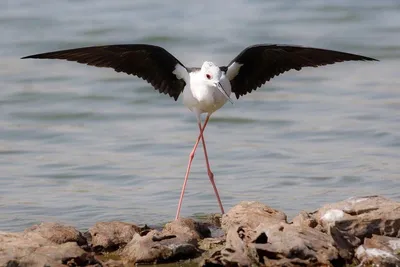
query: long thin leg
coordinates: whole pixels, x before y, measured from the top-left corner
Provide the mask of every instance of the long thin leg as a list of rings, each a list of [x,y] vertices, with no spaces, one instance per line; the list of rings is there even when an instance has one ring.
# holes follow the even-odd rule
[[[219,195],[217,188],[214,181],[214,175],[210,168],[206,146],[205,140],[204,139],[204,135],[202,135],[201,138],[203,146],[205,157],[208,175],[211,183],[213,187],[215,194],[217,198],[218,203],[221,210],[222,214],[224,214],[224,209],[221,201]],[[202,130],[201,123],[199,122],[198,124],[200,131]],[[204,130],[204,127],[203,128]]]
[[[196,142],[189,156],[189,160],[182,188],[177,210],[176,217],[175,219],[178,219],[179,217],[180,212],[183,198],[187,182],[191,166],[194,156],[195,152],[200,141],[202,139],[203,133],[210,117],[210,115],[208,115],[204,123],[203,128],[200,128],[200,132]]]

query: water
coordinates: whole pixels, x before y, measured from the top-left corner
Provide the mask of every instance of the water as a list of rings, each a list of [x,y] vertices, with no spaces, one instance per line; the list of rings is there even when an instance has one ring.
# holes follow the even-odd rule
[[[342,50],[380,59],[380,62],[343,63],[299,72],[292,71],[274,79],[261,89],[225,106],[214,114],[206,131],[206,137],[211,164],[226,210],[243,200],[258,200],[293,216],[301,210],[313,210],[324,204],[354,196],[378,194],[400,201],[400,85],[399,74],[400,54],[400,5],[397,1],[365,1],[354,3],[347,1],[301,1],[230,1],[228,6],[222,1],[108,1],[104,0],[66,1],[45,0],[41,1],[14,0],[0,2],[0,170],[0,230],[17,231],[41,221],[58,221],[86,229],[98,221],[122,220],[143,223],[159,224],[174,218],[189,152],[198,133],[194,115],[179,102],[158,93],[142,80],[109,70],[56,60],[19,60],[24,55],[83,46],[118,43],[149,43],[163,46],[188,66],[200,66],[203,60],[211,60],[221,65],[226,64],[245,47],[257,43],[288,43]],[[205,168],[203,152],[198,150],[182,208],[183,217],[219,211]]]

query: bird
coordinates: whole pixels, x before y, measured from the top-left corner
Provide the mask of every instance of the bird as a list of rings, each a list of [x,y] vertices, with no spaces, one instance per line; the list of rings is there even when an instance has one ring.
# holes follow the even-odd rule
[[[159,46],[148,44],[118,44],[114,45],[91,46],[43,53],[23,57],[22,59],[32,58],[37,59],[58,59],[76,62],[98,67],[112,68],[117,72],[121,72],[141,78],[150,84],[161,93],[168,95],[176,101],[182,94],[183,104],[195,114],[199,130],[199,134],[190,153],[179,200],[175,219],[179,218],[185,190],[194,156],[200,140],[203,146],[208,176],[214,191],[221,213],[225,213],[209,162],[206,145],[203,134],[211,115],[223,106],[228,101],[232,103],[231,94],[235,95],[237,99],[257,89],[273,78],[290,70],[300,70],[305,67],[317,67],[347,61],[378,61],[377,59],[349,53],[332,50],[294,45],[272,44],[258,44],[246,47],[228,64],[224,66],[220,66],[210,61],[204,61],[201,67],[187,67],[174,56],[165,49]],[[205,112],[206,116],[202,124],[201,116]]]

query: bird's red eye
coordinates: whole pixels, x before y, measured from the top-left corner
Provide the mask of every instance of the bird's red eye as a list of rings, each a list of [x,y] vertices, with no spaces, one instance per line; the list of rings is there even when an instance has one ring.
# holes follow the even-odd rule
[[[212,78],[211,74],[206,74],[206,78],[210,80]]]

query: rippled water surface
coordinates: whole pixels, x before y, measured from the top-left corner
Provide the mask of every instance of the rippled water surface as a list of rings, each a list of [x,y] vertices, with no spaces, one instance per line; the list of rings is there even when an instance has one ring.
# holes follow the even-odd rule
[[[14,0],[0,2],[0,230],[18,231],[40,221],[60,221],[84,229],[99,221],[119,220],[157,224],[173,219],[190,150],[198,133],[195,116],[178,101],[158,93],[142,80],[107,69],[101,69],[64,61],[48,60],[19,60],[25,55],[75,47],[117,43],[149,43],[163,46],[188,66],[200,66],[204,60],[211,60],[221,65],[226,64],[245,47],[257,43],[279,43],[304,45],[340,50],[377,58],[381,62],[349,62],[298,72],[292,71],[276,78],[255,92],[226,105],[214,114],[206,131],[206,137],[211,164],[224,205],[228,209],[242,200],[258,200],[293,216],[302,209],[313,210],[326,203],[354,196],[378,194],[400,201],[400,4],[396,1],[246,1],[234,0],[229,2],[217,1],[117,1],[95,0],[75,1],[48,0],[38,1]],[[219,211],[206,171],[203,153],[200,149],[195,159],[182,209],[183,216]]]

